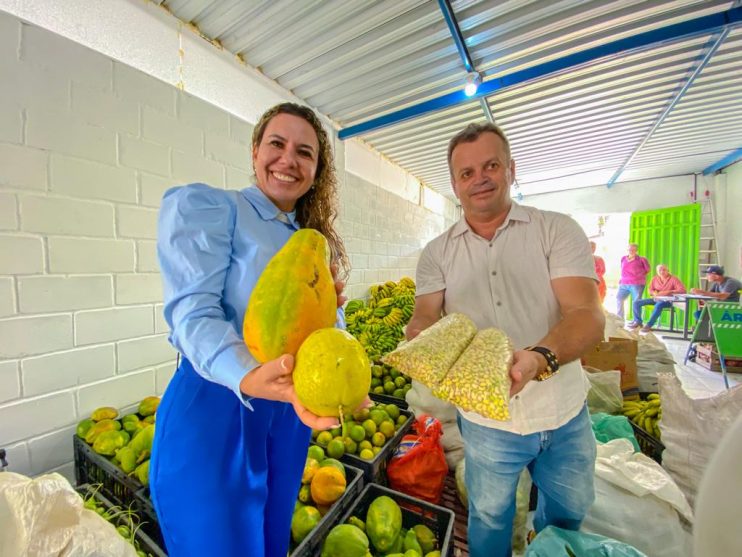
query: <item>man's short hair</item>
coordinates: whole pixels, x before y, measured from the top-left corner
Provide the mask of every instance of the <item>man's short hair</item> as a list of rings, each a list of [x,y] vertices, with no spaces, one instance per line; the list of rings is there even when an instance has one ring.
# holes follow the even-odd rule
[[[507,158],[506,163],[510,161],[511,156],[510,145],[509,141],[503,130],[498,126],[489,122],[483,123],[472,123],[468,125],[461,131],[452,137],[449,143],[448,148],[447,159],[450,173],[453,174],[451,166],[452,153],[457,146],[462,143],[468,143],[476,141],[483,133],[493,133],[502,139],[505,147]]]
[[[724,268],[721,266],[716,265],[712,265],[708,267],[707,266],[706,273],[709,274],[715,274],[720,276],[724,276],[724,272],[725,272]]]

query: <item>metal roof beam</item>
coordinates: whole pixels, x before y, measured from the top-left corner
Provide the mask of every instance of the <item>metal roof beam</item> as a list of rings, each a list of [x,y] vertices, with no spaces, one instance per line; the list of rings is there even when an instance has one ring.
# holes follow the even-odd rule
[[[739,161],[742,160],[742,146],[741,148],[736,149],[720,160],[704,169],[703,171],[703,175],[709,175],[721,170],[726,167]]]
[[[677,105],[682,99],[686,93],[717,51],[731,30],[727,27],[719,34],[714,36],[706,47],[703,56],[695,64],[690,76],[668,104],[636,147],[615,172],[608,181],[606,186],[610,188],[614,184],[640,151],[647,143]]]
[[[467,73],[477,72],[470,54],[467,47],[449,0],[438,0],[438,3],[447,25],[452,36]],[[494,118],[488,103],[485,97],[480,97],[480,104],[487,120],[494,124]]]
[[[446,108],[472,100],[489,96],[500,90],[530,81],[559,73],[600,59],[624,54],[628,51],[637,51],[677,40],[720,31],[730,26],[742,24],[742,7],[737,7],[725,11],[697,18],[615,41],[556,59],[497,78],[482,82],[474,96],[468,98],[461,89],[423,102],[340,130],[339,139],[346,139],[417,117],[423,114]]]

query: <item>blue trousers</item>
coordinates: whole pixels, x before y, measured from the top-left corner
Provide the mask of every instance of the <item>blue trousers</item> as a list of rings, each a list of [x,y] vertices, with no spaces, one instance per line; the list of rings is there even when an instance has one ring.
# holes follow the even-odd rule
[[[647,323],[647,326],[652,327],[659,318],[663,310],[663,309],[672,307],[672,302],[666,301],[656,301],[651,298],[644,298],[646,299],[634,300],[633,307],[634,321],[640,325],[642,325],[642,308],[647,305],[654,305],[654,308]]]
[[[254,411],[245,407],[229,389],[202,378],[184,358],[181,365],[168,386],[158,410],[155,437],[150,465],[151,496],[160,522],[168,554],[172,557],[213,555],[223,557],[281,557],[286,555],[289,547],[291,518],[301,481],[311,430],[302,424],[289,404],[257,399],[251,401]]]
[[[645,285],[626,285],[620,284],[617,293],[617,315],[622,318],[624,317],[624,301],[631,295],[632,302],[640,299],[644,291]]]
[[[466,467],[465,478],[469,500],[468,540],[470,557],[510,557],[513,520],[515,512],[515,495],[520,472],[527,466],[538,489],[538,502],[533,525],[538,532],[549,525],[576,531],[594,500],[594,471],[596,445],[586,405],[576,417],[558,429],[525,435],[515,434],[478,425],[459,416],[459,423],[464,441]]]

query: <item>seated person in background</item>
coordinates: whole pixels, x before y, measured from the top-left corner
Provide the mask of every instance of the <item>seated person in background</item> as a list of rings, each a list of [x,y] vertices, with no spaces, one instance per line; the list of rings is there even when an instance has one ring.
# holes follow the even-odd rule
[[[657,300],[656,297],[670,296],[687,292],[686,288],[678,278],[670,274],[666,265],[662,264],[656,266],[657,275],[653,277],[649,286],[649,290],[650,298],[641,299],[633,301],[633,308],[634,320],[628,325],[632,330],[641,327],[643,332],[650,331],[660,316],[663,309],[668,308],[672,306],[672,301]],[[655,305],[650,318],[642,328],[642,308],[646,305]]]
[[[739,292],[742,288],[742,282],[734,278],[724,276],[725,269],[721,266],[713,265],[706,268],[706,279],[711,285],[710,290],[704,290],[696,288],[691,289],[691,293],[713,297],[720,301],[737,302],[741,301]],[[701,311],[699,310],[694,313],[696,320],[700,317]]]

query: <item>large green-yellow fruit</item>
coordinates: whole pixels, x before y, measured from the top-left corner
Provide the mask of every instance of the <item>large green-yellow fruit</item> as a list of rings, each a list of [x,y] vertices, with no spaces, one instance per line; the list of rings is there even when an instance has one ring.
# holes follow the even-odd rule
[[[371,377],[370,363],[363,347],[352,335],[340,329],[326,328],[314,332],[307,338],[298,350],[293,375],[295,389],[301,403],[313,413],[320,416],[339,416],[339,408],[342,407],[344,414],[349,416],[364,400],[370,387]]]
[[[243,324],[243,336],[246,344],[255,358],[262,363],[276,358],[287,353],[295,355],[303,341],[315,330],[331,326],[336,322],[337,296],[332,275],[329,266],[329,247],[324,236],[314,229],[301,229],[293,234],[288,241],[271,259],[259,278],[251,294]]]

